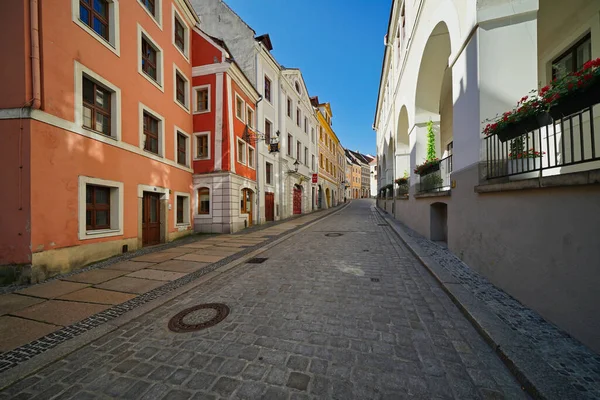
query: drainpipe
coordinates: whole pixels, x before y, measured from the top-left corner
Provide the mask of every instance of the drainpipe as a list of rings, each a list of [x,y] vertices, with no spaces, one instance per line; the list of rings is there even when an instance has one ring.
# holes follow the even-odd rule
[[[31,62],[32,84],[32,100],[31,109],[39,109],[41,105],[41,87],[40,58],[39,35],[39,23],[38,0],[30,0],[30,18],[31,40]]]

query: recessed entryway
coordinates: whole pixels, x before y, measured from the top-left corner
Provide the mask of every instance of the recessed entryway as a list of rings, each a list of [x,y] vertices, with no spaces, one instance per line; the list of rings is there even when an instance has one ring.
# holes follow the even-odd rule
[[[447,218],[447,204],[443,203],[433,203],[430,208],[430,239],[433,241],[440,241],[446,243],[448,239]]]

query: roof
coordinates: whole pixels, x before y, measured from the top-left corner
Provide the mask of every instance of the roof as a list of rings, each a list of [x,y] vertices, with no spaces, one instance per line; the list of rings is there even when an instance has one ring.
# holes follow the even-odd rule
[[[256,36],[255,39],[257,41],[263,43],[268,50],[271,51],[273,50],[272,42],[271,42],[269,34],[262,34],[264,35]]]
[[[352,156],[360,162],[364,164],[368,164],[371,162],[371,158],[370,157],[354,151],[348,150]]]

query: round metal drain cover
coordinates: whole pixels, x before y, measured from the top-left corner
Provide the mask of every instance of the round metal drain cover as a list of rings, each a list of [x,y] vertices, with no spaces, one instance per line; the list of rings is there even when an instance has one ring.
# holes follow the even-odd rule
[[[214,326],[226,318],[230,311],[229,307],[227,305],[220,303],[212,303],[208,304],[204,304],[188,308],[180,312],[170,319],[168,326],[169,329],[174,332],[190,332],[205,329]]]
[[[341,233],[328,233],[324,235],[327,237],[339,237],[344,235]]]

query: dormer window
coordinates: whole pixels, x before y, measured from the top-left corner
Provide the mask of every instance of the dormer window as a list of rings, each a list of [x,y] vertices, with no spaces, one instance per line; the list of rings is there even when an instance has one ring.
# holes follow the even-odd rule
[[[295,88],[298,93],[301,94],[301,92],[300,85],[298,81],[296,81],[295,84]]]

